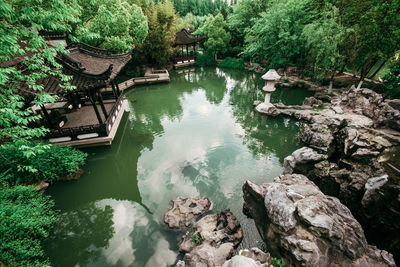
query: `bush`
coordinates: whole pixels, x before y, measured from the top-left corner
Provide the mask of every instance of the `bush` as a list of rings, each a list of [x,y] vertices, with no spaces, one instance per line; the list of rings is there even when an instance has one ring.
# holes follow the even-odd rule
[[[19,145],[12,143],[4,144],[0,149],[0,154],[2,159],[0,161],[0,170],[3,170],[5,179],[10,185],[21,184],[32,184],[43,180],[50,182],[54,181],[58,178],[77,171],[84,164],[87,154],[69,147],[64,147],[53,145],[48,145],[43,149],[39,150],[35,155],[26,155]],[[34,146],[40,143],[32,143],[28,146]]]
[[[245,67],[244,63],[242,59],[236,59],[229,57],[227,57],[223,60],[222,60],[218,66],[218,67],[223,68],[241,69],[241,70],[245,68]]]
[[[213,55],[209,53],[197,53],[196,60],[195,62],[196,66],[216,66],[217,64],[217,63]]]
[[[390,67],[389,71],[385,76],[384,74],[383,81],[384,79],[383,86],[386,94],[387,94],[392,97],[396,98],[400,98],[400,60],[396,60]]]
[[[56,219],[56,214],[52,209],[54,204],[48,196],[44,196],[42,192],[37,192],[34,186],[17,186],[13,188],[3,185],[0,190],[0,265],[11,266],[48,266],[49,262],[44,255],[42,244],[43,240],[48,237],[50,228]]]
[[[143,77],[146,71],[142,66],[132,66],[132,67],[126,70],[126,75],[130,77]]]

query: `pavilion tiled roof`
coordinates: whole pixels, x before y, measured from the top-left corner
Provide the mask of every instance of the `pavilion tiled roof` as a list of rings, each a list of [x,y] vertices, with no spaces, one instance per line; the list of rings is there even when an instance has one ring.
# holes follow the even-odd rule
[[[127,63],[130,60],[132,51],[124,54],[113,54],[106,50],[97,48],[81,43],[72,43],[65,48],[69,53],[66,55],[59,54],[56,59],[62,66],[62,70],[64,74],[74,77],[70,81],[71,85],[76,86],[77,90],[81,91],[104,88],[109,81],[113,80]],[[49,76],[38,81],[37,84],[43,85],[45,91],[50,94],[62,95],[66,93],[65,89],[60,87],[61,82],[59,77]],[[36,93],[27,87],[29,85],[25,85],[20,88],[21,94],[29,99]]]
[[[198,42],[204,39],[204,36],[195,36],[191,34],[188,30],[184,29],[179,32],[176,33],[174,43],[175,47],[177,45],[182,45],[193,44]]]

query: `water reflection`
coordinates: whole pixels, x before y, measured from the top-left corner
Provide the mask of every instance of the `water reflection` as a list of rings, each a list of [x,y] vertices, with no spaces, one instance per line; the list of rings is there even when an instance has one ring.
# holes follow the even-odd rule
[[[138,87],[126,93],[132,111],[124,118],[112,147],[86,150],[90,155],[85,168],[85,173],[79,181],[59,183],[49,188],[48,193],[54,197],[57,207],[64,213],[48,243],[47,251],[56,266],[167,266],[174,263],[178,255],[176,233],[167,230],[162,221],[170,200],[180,196],[209,196],[214,203],[216,210],[230,208],[239,219],[244,228],[245,235],[244,246],[254,246],[258,237],[253,222],[243,217],[241,187],[244,180],[250,179],[256,182],[264,182],[281,173],[283,158],[300,146],[297,140],[298,127],[294,121],[281,118],[266,118],[255,113],[251,105],[255,99],[262,99],[261,88],[263,84],[258,75],[237,71],[227,71],[213,68],[186,70],[181,73],[171,73],[171,83],[167,84]],[[301,101],[305,95],[304,91],[294,90],[285,92],[278,90],[274,101]],[[64,252],[68,250],[68,260]]]

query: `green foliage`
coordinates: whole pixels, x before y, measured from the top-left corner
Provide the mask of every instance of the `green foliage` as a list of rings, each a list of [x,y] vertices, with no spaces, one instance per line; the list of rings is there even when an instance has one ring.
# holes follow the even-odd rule
[[[69,77],[62,74],[60,70],[56,69],[61,67],[55,60],[56,52],[65,53],[63,47],[59,46],[55,48],[47,46],[44,39],[37,32],[41,30],[71,32],[70,23],[77,22],[76,15],[78,11],[61,0],[38,1],[34,0],[2,0],[0,4],[0,12],[1,16],[0,25],[0,61],[1,65],[0,72],[0,138],[1,142],[19,140],[27,141],[44,135],[47,131],[43,128],[32,128],[28,126],[41,118],[33,114],[31,110],[25,105],[25,100],[22,96],[18,95],[18,91],[22,84],[27,84],[33,91],[31,95],[33,104],[42,104],[48,102],[54,102],[56,97],[43,92],[43,87],[39,81],[50,74],[60,78],[64,83],[60,85],[68,89],[73,89],[68,84]],[[4,62],[10,61],[18,56],[21,61],[21,65],[30,71],[23,71],[22,68],[17,68]]]
[[[289,0],[284,2],[277,2],[269,9],[264,13],[262,13],[260,18],[254,21],[253,25],[247,32],[245,39],[245,46],[243,54],[260,61],[267,59],[270,65],[275,68],[286,67],[292,63],[297,64],[301,64],[304,59],[305,47],[305,43],[302,37],[302,33],[304,26],[312,20],[313,13],[310,9],[310,4],[311,0]]]
[[[176,31],[177,16],[174,9],[173,4],[169,1],[163,1],[156,4],[152,2],[148,5],[142,7],[148,19],[149,33],[143,44],[139,45],[134,52],[134,58],[139,59],[144,58],[158,67],[162,67],[168,64],[173,54],[173,42]]]
[[[384,74],[383,81],[384,79],[383,85],[385,89],[385,92],[392,97],[396,98],[400,98],[400,60],[396,60],[390,67],[389,71],[385,76]]]
[[[206,35],[206,40],[204,46],[207,50],[213,52],[216,59],[218,53],[225,53],[227,50],[228,44],[230,40],[230,34],[227,30],[226,22],[220,12],[216,17],[210,16],[209,17],[203,26],[196,31],[195,34],[202,35]]]
[[[202,16],[210,14],[215,15],[223,8],[226,10],[229,10],[227,1],[217,0],[173,0],[174,7],[177,12],[182,16],[185,16],[190,13],[194,14],[196,16]]]
[[[243,51],[246,32],[253,26],[255,20],[260,17],[260,13],[266,10],[268,1],[263,0],[259,1],[247,0],[243,0],[233,7],[233,11],[228,17],[228,27],[231,34],[231,42],[232,50],[237,54]]]
[[[216,66],[217,64],[217,63],[214,56],[209,53],[197,53],[196,61],[195,62],[196,66],[203,66],[201,67],[210,66]]]
[[[245,68],[244,63],[242,59],[236,59],[229,57],[227,57],[221,61],[218,66],[222,68],[243,69]]]
[[[16,143],[7,143],[0,148],[0,168],[5,176],[5,180],[10,184],[30,184],[44,180],[50,182],[54,181],[61,176],[76,172],[83,164],[87,155],[81,151],[72,149],[68,147],[64,147],[52,145],[48,145],[41,143],[31,143],[26,146],[33,147],[38,147],[35,149],[27,149],[24,147],[21,148],[20,144]],[[32,151],[28,155],[26,151]]]
[[[200,243],[201,240],[199,235],[197,233],[193,233],[191,238],[192,242],[197,244]]]
[[[359,18],[355,20],[357,24],[353,26],[355,30],[357,41],[354,47],[355,47],[356,54],[353,65],[356,65],[362,78],[366,76],[377,62],[383,60],[389,60],[399,48],[398,44],[400,43],[400,2],[396,0],[369,0],[361,2],[351,1],[354,4],[347,10],[355,12],[353,13],[359,12]],[[351,19],[348,23],[352,23]]]
[[[177,28],[177,31],[179,31],[184,28],[189,28],[195,30],[203,26],[207,20],[208,16],[207,15],[201,16],[196,16],[191,13],[187,13],[182,19],[184,22],[184,27],[180,26],[182,27]]]
[[[275,258],[276,257],[271,257],[271,259],[273,263],[270,267],[272,266],[273,267],[284,267],[286,266],[282,263],[281,259]]]
[[[344,63],[344,57],[340,52],[341,45],[343,44],[345,36],[352,31],[339,24],[339,14],[337,8],[329,4],[327,4],[320,18],[305,26],[302,33],[306,43],[308,51],[308,59],[313,67],[313,71],[316,76],[321,75],[323,76],[327,74],[333,77],[336,72],[336,70],[342,67]]]
[[[147,19],[144,15],[140,7],[134,4],[130,4],[124,0],[96,0],[98,1],[93,1],[91,5],[86,4],[87,9],[83,9],[81,17],[88,19],[78,28],[76,32],[80,40],[91,45],[112,51],[116,53],[126,52],[130,50],[136,45],[142,43],[145,39],[148,33],[148,26]]]
[[[133,66],[131,67],[125,71],[126,75],[128,75],[130,77],[143,77],[145,73],[146,69],[140,66]]]
[[[54,204],[48,196],[44,196],[41,192],[37,192],[35,187],[31,186],[18,186],[11,188],[3,185],[0,191],[0,265],[11,266],[46,266],[50,264],[48,260],[45,256],[42,247],[43,240],[47,238],[49,234],[49,229],[56,219],[55,213],[52,208]]]

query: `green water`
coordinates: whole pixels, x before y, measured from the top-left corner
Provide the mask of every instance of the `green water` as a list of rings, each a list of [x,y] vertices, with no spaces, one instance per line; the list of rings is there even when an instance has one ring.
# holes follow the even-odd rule
[[[125,93],[130,105],[130,112],[125,114],[112,146],[84,150],[89,154],[82,178],[78,181],[60,182],[50,187],[47,191],[54,199],[62,215],[46,245],[46,249],[54,266],[166,266],[174,264],[179,254],[177,248],[180,235],[167,229],[163,222],[163,215],[168,209],[170,200],[180,196],[208,196],[214,203],[214,211],[230,208],[241,222],[245,236],[241,247],[251,247],[260,245],[260,239],[253,223],[242,214],[242,186],[246,178],[258,183],[270,181],[282,171],[283,159],[300,146],[298,139],[298,123],[288,118],[268,118],[255,113],[252,106],[254,100],[263,98],[261,91],[263,82],[258,75],[241,71],[199,68],[184,72],[171,72],[171,83],[138,87]],[[300,89],[279,89],[273,93],[272,102],[282,101],[287,104],[298,104],[311,93]]]

